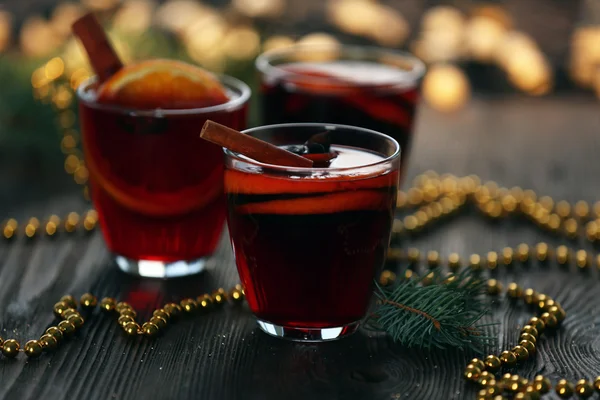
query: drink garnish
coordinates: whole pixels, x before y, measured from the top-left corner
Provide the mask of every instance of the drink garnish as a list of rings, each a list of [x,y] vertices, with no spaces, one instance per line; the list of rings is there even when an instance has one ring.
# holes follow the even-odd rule
[[[329,167],[333,159],[337,157],[338,153],[330,150],[331,144],[331,134],[328,130],[311,136],[303,145],[294,145],[286,146],[285,149],[295,154],[300,155],[313,161],[313,166],[317,168],[325,168]]]
[[[313,161],[289,151],[243,133],[210,120],[207,120],[202,129],[200,136],[203,139],[218,145],[262,163],[284,166],[309,168],[313,166]]]
[[[98,102],[140,109],[186,109],[208,107],[226,103],[229,99],[224,88],[215,76],[202,68],[181,61],[160,59],[138,62],[127,66],[123,66],[102,27],[92,13],[88,13],[72,25],[73,32],[81,40],[98,80],[97,85]]]

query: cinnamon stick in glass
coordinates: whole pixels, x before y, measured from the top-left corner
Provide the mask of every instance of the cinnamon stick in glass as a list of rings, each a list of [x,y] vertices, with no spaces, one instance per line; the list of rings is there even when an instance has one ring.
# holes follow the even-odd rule
[[[72,28],[73,33],[79,38],[84,47],[89,58],[90,63],[98,77],[98,84],[105,81],[116,72],[123,67],[122,63],[111,44],[105,32],[93,13],[88,13],[73,23]]]
[[[276,146],[207,119],[200,134],[201,138],[262,163],[284,166],[309,168],[313,166],[313,161]]]

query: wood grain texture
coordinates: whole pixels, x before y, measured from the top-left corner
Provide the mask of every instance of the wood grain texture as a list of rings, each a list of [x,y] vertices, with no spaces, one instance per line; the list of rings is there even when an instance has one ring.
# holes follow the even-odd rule
[[[473,355],[454,350],[426,352],[402,348],[380,334],[363,331],[341,341],[307,346],[274,339],[260,332],[247,308],[232,308],[173,324],[163,336],[153,341],[126,338],[112,319],[95,312],[79,334],[55,352],[32,361],[0,359],[0,399],[64,398],[68,395],[83,399],[287,399],[358,399],[381,400],[408,399],[473,399],[476,392],[462,381],[462,369]],[[571,98],[474,100],[471,107],[454,116],[443,116],[422,107],[407,179],[427,169],[463,175],[474,173],[507,186],[519,185],[559,199],[595,201],[600,198],[598,150],[600,118],[597,102],[577,97]],[[202,275],[192,279],[162,280],[140,280],[121,274],[111,262],[99,233],[89,236],[79,235],[0,244],[0,336],[25,341],[39,336],[54,320],[50,309],[60,296],[69,292],[78,296],[89,290],[99,296],[114,296],[143,306],[142,315],[162,303],[238,282],[228,242],[223,240],[214,265]],[[561,330],[541,341],[534,361],[529,361],[515,371],[530,378],[541,372],[553,380],[593,378],[600,373],[600,284],[596,270],[588,274],[533,263],[527,267],[516,266],[510,271],[503,269],[497,274],[504,283],[514,280],[555,297],[569,313]],[[543,240],[555,245],[564,241],[537,231],[528,224],[510,220],[493,225],[475,214],[451,219],[405,246],[439,250],[443,256],[455,251],[465,256]],[[499,322],[500,350],[515,345],[519,329],[531,316],[530,311],[500,301],[490,319]],[[85,209],[77,198],[55,196],[22,210],[22,217]],[[0,209],[3,218],[7,210]]]

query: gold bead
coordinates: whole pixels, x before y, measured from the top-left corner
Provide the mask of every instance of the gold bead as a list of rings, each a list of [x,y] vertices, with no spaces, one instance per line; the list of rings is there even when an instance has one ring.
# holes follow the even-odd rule
[[[413,187],[409,189],[407,193],[408,203],[413,206],[417,206],[423,202],[423,194],[421,190]]]
[[[77,303],[75,298],[71,295],[65,295],[60,298],[59,302],[61,302],[65,303],[68,307],[73,309],[77,309]]]
[[[189,298],[187,298],[180,301],[180,305],[184,312],[187,313],[192,313],[196,311],[198,307],[197,302],[193,299]]]
[[[514,196],[513,197],[510,193],[509,195],[503,196],[501,200],[501,204],[503,209],[506,213],[510,213],[515,211],[517,207],[518,203]]]
[[[116,304],[116,300],[113,298],[106,297],[101,300],[100,305],[100,309],[101,307],[102,311],[109,312],[115,310]]]
[[[536,347],[535,343],[528,340],[521,340],[519,343],[519,345],[527,350],[529,355],[532,356],[536,351]]]
[[[451,271],[455,272],[459,270],[460,268],[460,256],[456,253],[451,253],[448,257],[448,266]]]
[[[551,388],[551,383],[549,379],[541,375],[537,375],[534,379],[534,386],[536,390],[542,394],[545,394],[549,392]]]
[[[547,259],[549,250],[548,251],[548,246],[545,242],[541,242],[536,245],[536,256],[539,261],[544,261]]]
[[[566,218],[570,216],[571,212],[571,208],[570,204],[566,201],[562,200],[563,201],[559,201],[556,205],[556,213],[562,218]]]
[[[0,347],[1,349],[3,342],[4,344],[4,340],[1,336],[0,339]]]
[[[587,219],[589,216],[589,204],[585,201],[579,201],[575,204],[574,209],[574,213],[577,218],[582,219]]]
[[[58,318],[62,318],[62,313],[71,308],[66,303],[61,301],[61,302],[56,303],[53,308],[54,313]]]
[[[80,302],[83,308],[94,308],[97,304],[97,298],[93,295],[89,293],[85,293],[87,294],[82,295],[80,299]]]
[[[532,400],[530,396],[526,393],[522,392],[517,392],[513,398],[513,400]]]
[[[482,371],[479,376],[478,381],[479,384],[483,386],[484,386],[488,385],[489,381],[493,379],[494,379],[494,375],[491,373],[487,371]]]
[[[51,215],[48,219],[45,225],[45,231],[48,236],[52,236],[57,232],[60,225],[60,218],[56,215]]]
[[[560,246],[556,248],[556,256],[558,264],[563,265],[567,264],[569,261],[569,251],[567,247],[563,245]]]
[[[500,358],[494,355],[488,355],[485,360],[486,370],[494,372],[500,368],[501,364]]]
[[[430,268],[434,268],[438,267],[441,261],[440,262],[440,257],[438,252],[436,251],[429,251],[427,254],[427,261],[428,265]]]
[[[60,330],[63,335],[63,336],[67,336],[67,337],[73,334],[76,330],[76,328],[72,322],[65,320],[59,322],[57,326]]]
[[[114,309],[119,313],[124,310],[127,309],[133,310],[133,307],[129,304],[126,302],[118,302],[115,306],[115,308]]]
[[[517,283],[513,282],[508,285],[507,293],[510,298],[514,299],[518,299],[522,297],[523,295],[523,290]]]
[[[70,315],[67,319],[67,321],[71,323],[78,329],[82,327],[84,323],[84,319],[79,315]]]
[[[167,320],[162,317],[158,316],[152,316],[154,317],[150,318],[149,322],[156,325],[159,329],[165,329],[167,326]]]
[[[405,192],[399,190],[397,194],[396,207],[398,208],[402,208],[406,206],[407,200],[407,196]]]
[[[515,354],[511,351],[506,350],[501,353],[500,358],[502,364],[509,367],[513,366],[517,363],[517,359]]]
[[[124,326],[124,329],[125,333],[129,336],[133,336],[137,335],[140,331],[140,325],[135,322],[129,322]]]
[[[66,232],[70,233],[75,231],[79,223],[80,218],[78,214],[74,212],[70,212],[72,213],[69,213],[66,219],[65,218],[64,227]]]
[[[417,218],[413,215],[409,215],[404,218],[403,223],[404,227],[408,232],[412,232],[416,230],[419,226],[419,222]]]
[[[441,282],[446,285],[456,282],[457,278],[455,274],[450,272],[449,271],[446,275],[446,278]]]
[[[598,225],[595,221],[591,221],[586,224],[585,229],[586,237],[588,241],[593,242],[597,240],[598,239],[599,229]]]
[[[538,203],[545,209],[551,212],[554,206],[554,201],[551,197],[547,196],[543,196],[539,198]]]
[[[498,262],[498,255],[496,252],[492,251],[487,253],[487,258],[486,256],[487,261],[487,265],[489,269],[493,270],[497,268]]]
[[[464,375],[465,379],[469,380],[470,381],[477,382],[482,371],[480,369],[473,365],[468,365],[465,370]]]
[[[531,325],[526,325],[522,328],[521,332],[522,334],[525,333],[529,334],[537,338],[539,335],[539,333],[535,327]]]
[[[120,312],[119,311],[120,316],[128,316],[134,319],[137,317],[137,313],[132,309],[124,308],[122,308]]]
[[[159,327],[155,324],[151,322],[145,322],[142,326],[142,331],[144,335],[148,337],[152,337],[156,336],[159,332]]]
[[[387,256],[386,257],[387,261],[400,261],[406,258],[403,250],[396,248],[389,247],[387,252]]]
[[[396,220],[393,221],[392,230],[392,234],[395,235],[399,235],[403,233],[404,233],[404,226],[402,222],[402,221],[396,219]],[[392,253],[388,252],[388,259],[391,260],[396,260],[392,257]]]
[[[528,350],[524,347],[520,345],[518,345],[514,347],[512,351],[516,356],[518,362],[521,362],[525,361],[529,358],[529,354]]]
[[[577,383],[575,387],[575,391],[578,397],[581,398],[587,398],[591,397],[594,393],[594,389],[591,382],[584,380],[586,379],[582,379],[577,382]]]
[[[89,232],[90,231],[94,230],[98,221],[98,213],[94,210],[89,210],[84,217],[83,224],[85,230]]]
[[[226,301],[226,295],[223,289],[219,289],[211,295],[212,301],[213,299],[213,304],[217,305],[221,305],[225,303]]]
[[[413,270],[409,269],[406,269],[404,273],[403,279],[406,280],[410,280],[416,277],[416,275]]]
[[[434,282],[435,274],[434,272],[430,272],[421,279],[421,284],[426,287],[426,286],[430,286]]]
[[[15,340],[13,339],[9,339],[5,341],[4,342],[1,349],[3,355],[8,358],[12,358],[16,357],[20,348],[20,347],[19,343]]]
[[[130,317],[132,316],[124,315],[120,315],[117,321],[120,326],[124,328],[127,324],[131,322],[135,322],[134,318]]]
[[[535,346],[537,343],[537,337],[529,333],[521,333],[520,336],[519,340],[522,341],[527,341],[532,342]]]
[[[62,340],[64,335],[63,334],[61,330],[57,327],[54,326],[50,327],[45,331],[45,334],[48,334],[52,336],[58,341]]]
[[[555,213],[549,215],[548,220],[546,225],[549,230],[553,232],[558,232],[561,226],[562,221],[559,215]]]
[[[32,238],[36,235],[39,228],[40,224],[39,220],[36,218],[30,218],[25,228],[25,234],[28,238]]]
[[[522,391],[525,387],[525,383],[522,378],[518,375],[511,375],[511,376],[507,383],[507,389],[513,392],[518,392]]]
[[[545,324],[540,318],[536,317],[532,317],[527,324],[532,326],[535,327],[538,333],[538,334],[542,334],[545,329]]]
[[[517,256],[519,260],[519,261],[523,263],[528,261],[530,252],[529,247],[527,244],[523,243],[517,247]]]
[[[18,227],[18,224],[16,220],[11,218],[4,222],[2,230],[4,239],[8,240],[12,238],[16,235]]]
[[[474,271],[480,271],[481,269],[481,259],[479,255],[477,254],[472,254],[469,259],[469,267]]]
[[[542,301],[543,300],[539,300],[538,303],[538,308],[543,311],[546,311],[551,307],[557,304],[554,300],[546,296],[546,299]]]
[[[42,353],[43,349],[42,345],[40,344],[38,340],[30,340],[25,344],[24,348],[24,352],[28,357],[33,358],[39,357]]]
[[[233,288],[229,293],[229,298],[235,303],[240,303],[243,301],[244,297],[242,293],[242,292],[237,289]],[[394,274],[394,278],[395,280],[395,276]]]
[[[469,364],[473,365],[483,371],[484,370],[486,366],[484,362],[484,361],[481,360],[477,358],[475,358],[471,360]]]
[[[490,398],[490,396],[488,394],[487,389],[480,389],[476,398],[476,400],[489,400]]]
[[[409,248],[407,253],[409,264],[416,264],[419,262],[420,258],[420,253],[418,249],[414,248]]]
[[[595,378],[594,383],[594,387],[596,390],[596,391],[600,392],[600,376],[599,376]]]
[[[169,317],[175,321],[180,317],[183,311],[182,310],[181,306],[175,303],[167,303],[163,308],[169,315]]]
[[[513,249],[509,247],[505,247],[502,251],[502,263],[505,265],[511,265],[513,261],[513,253],[514,255]]]
[[[68,309],[62,313],[61,317],[66,320],[67,319],[72,315],[80,315],[77,311],[71,308],[69,309]]]
[[[498,396],[502,397],[501,395],[503,391],[503,389],[497,385],[495,380],[492,378],[487,385],[486,389],[488,397],[489,396]]]
[[[499,282],[495,279],[489,279],[487,282],[487,293],[490,295],[497,295],[501,293],[503,288],[501,283]]]
[[[163,318],[166,321],[168,321],[170,317],[169,313],[168,313],[163,309],[162,308],[154,310],[152,315],[155,316]]]
[[[554,315],[547,313],[549,312],[543,312],[545,313],[541,314],[540,318],[544,323],[546,328],[554,328],[558,325],[558,321],[557,319]]]
[[[208,311],[212,308],[213,304],[213,301],[210,295],[206,294],[203,295],[198,297],[197,300],[198,305],[200,310],[204,313]]]
[[[558,396],[562,398],[568,398],[572,396],[574,391],[573,385],[564,379],[561,379],[558,383],[555,388],[555,390]]]
[[[532,305],[537,303],[537,301],[538,293],[533,290],[534,289],[529,288],[525,290],[523,296],[524,302],[529,305]]]
[[[39,341],[42,346],[43,350],[48,352],[54,350],[58,345],[58,340],[52,335],[47,333],[43,335],[42,335]]]
[[[565,311],[559,306],[556,305],[549,307],[546,311],[550,314],[555,316],[558,322],[560,322],[564,320],[566,316],[566,315]]]
[[[586,251],[584,250],[578,250],[576,253],[576,264],[578,268],[583,269],[581,270],[586,269],[589,265],[588,256]]]
[[[577,221],[573,218],[568,218],[570,219],[565,220],[564,225],[565,232],[568,237],[572,239],[576,237],[578,232],[578,225]]]
[[[382,286],[388,286],[392,284],[393,284],[396,279],[396,274],[389,270],[384,270],[380,275],[379,280],[379,284]]]

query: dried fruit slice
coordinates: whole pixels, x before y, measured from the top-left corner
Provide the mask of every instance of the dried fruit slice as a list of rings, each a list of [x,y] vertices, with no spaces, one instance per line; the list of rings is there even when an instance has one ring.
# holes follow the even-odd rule
[[[228,98],[223,87],[214,75],[203,69],[181,61],[160,59],[139,62],[125,66],[115,74],[98,89],[98,102],[140,109],[186,109],[213,106],[227,102]]]
[[[225,170],[225,192],[233,194],[265,194],[324,193],[365,189],[391,188],[397,186],[399,177],[397,172],[393,172],[381,175],[381,172],[377,172],[372,175],[351,176],[343,175],[337,177],[333,176],[329,176],[325,178],[310,178],[300,179],[278,178],[261,174],[254,174],[242,172],[234,170]]]
[[[334,193],[306,198],[275,200],[257,203],[253,203],[237,206],[236,211],[242,214],[273,214],[288,215],[321,214],[362,210],[380,210],[391,209],[390,201],[394,198],[388,193],[371,190],[350,192]]]

